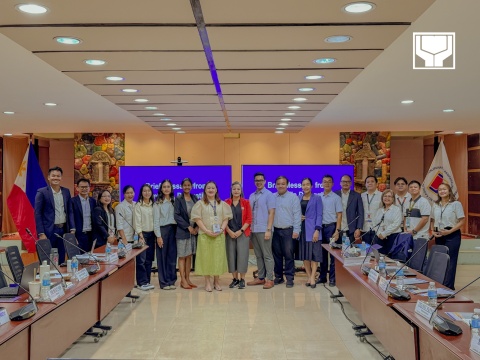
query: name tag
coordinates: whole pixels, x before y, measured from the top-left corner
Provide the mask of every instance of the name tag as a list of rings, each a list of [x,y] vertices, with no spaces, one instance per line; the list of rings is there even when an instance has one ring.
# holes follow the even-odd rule
[[[65,295],[65,293],[62,285],[60,284],[58,284],[48,291],[48,295],[51,301],[54,301],[59,298]]]
[[[470,350],[480,355],[480,335],[476,334],[472,334],[472,337],[470,345]]]
[[[378,272],[373,269],[371,269],[368,276],[368,279],[376,283],[378,282],[379,274]]]
[[[118,253],[116,252],[110,254],[110,257],[108,262],[110,263],[114,263],[118,261],[119,260]]]
[[[89,275],[87,270],[88,269],[84,268],[83,269],[77,272],[75,276],[76,278],[79,282],[86,278],[88,278]]]
[[[125,246],[127,252],[133,251],[132,250],[132,245],[133,244],[129,243]]]
[[[219,233],[221,232],[221,228],[219,224],[213,224],[213,229],[211,230],[215,233]]]
[[[378,283],[380,290],[381,288],[381,290],[386,292],[387,286],[388,288],[388,284],[389,282],[385,279],[387,278],[381,277],[380,276],[379,285]]]
[[[0,325],[2,325],[8,323],[10,320],[8,313],[6,309],[2,307],[1,309],[0,307]]]
[[[416,304],[415,311],[415,313],[419,315],[429,321],[432,317],[433,313],[435,312],[435,308],[434,308],[430,306],[425,302],[421,300],[418,300]]]

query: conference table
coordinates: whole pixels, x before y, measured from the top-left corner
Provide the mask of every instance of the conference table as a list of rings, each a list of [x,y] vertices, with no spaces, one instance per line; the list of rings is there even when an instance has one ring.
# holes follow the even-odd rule
[[[140,249],[134,249],[128,252],[126,257],[110,263],[100,263],[100,270],[65,290],[65,294],[56,300],[44,303],[38,303],[38,312],[31,318],[23,321],[11,322],[0,326],[0,359],[43,359],[60,356],[67,348],[95,323],[105,318],[108,314],[131,290],[134,286],[135,276],[135,257],[147,249],[146,245]],[[25,305],[28,298],[27,293],[14,299],[0,298],[0,307],[4,307],[10,313]],[[97,252],[104,252],[104,248],[98,248]]]
[[[427,300],[424,296],[411,294],[411,299],[407,301],[399,301],[388,296],[378,285],[363,274],[361,265],[352,265],[344,266],[344,259],[341,249],[332,248],[327,244],[322,245],[335,259],[336,286],[357,312],[361,320],[370,330],[395,359],[419,359],[419,328],[412,322],[406,321],[405,316],[394,310],[394,305],[409,303],[415,307],[417,300]],[[454,298],[448,300],[449,303],[472,304],[472,300],[457,294]],[[417,278],[429,281],[433,281],[412,269],[408,270],[415,273]],[[416,284],[417,288],[424,289],[428,288],[428,282],[424,284]],[[365,262],[368,266],[370,262],[368,256]],[[444,286],[436,283],[437,288]]]

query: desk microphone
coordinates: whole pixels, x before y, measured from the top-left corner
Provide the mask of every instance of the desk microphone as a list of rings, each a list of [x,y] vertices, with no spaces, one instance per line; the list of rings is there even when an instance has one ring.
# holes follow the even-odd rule
[[[35,315],[38,311],[38,307],[36,302],[34,298],[28,290],[19,283],[18,283],[7,274],[0,268],[0,272],[11,281],[19,287],[26,293],[28,294],[31,299],[30,303],[16,310],[9,315],[10,321],[19,321],[28,319]]]
[[[345,251],[342,252],[342,257],[346,253],[349,248],[353,247],[354,244],[357,243],[358,240],[362,240],[363,238],[368,232],[366,232],[362,234],[359,238],[354,240],[345,250]]]
[[[68,243],[85,254],[86,254],[96,263],[96,267],[95,265],[88,266],[86,269],[90,276],[96,273],[100,268],[99,262],[97,258],[91,254],[91,253],[84,250],[75,244],[73,242],[69,241],[57,234],[53,234],[63,241],[64,244],[68,241]],[[77,242],[76,238],[75,239]]]
[[[368,231],[370,232],[374,229],[377,228],[377,230],[375,230],[375,234],[372,240],[372,244],[370,245],[369,250],[366,254],[366,255],[362,263],[361,268],[362,270],[366,259],[367,259],[368,255],[372,250],[374,245],[376,245],[375,243],[375,239],[377,236],[377,235],[380,225],[383,223],[385,215],[384,213],[379,223],[377,224],[372,228]],[[362,236],[365,235],[364,233]],[[362,271],[363,273],[363,270]],[[365,275],[365,272],[364,273]]]
[[[143,246],[143,245],[140,241],[136,241],[132,246],[133,249],[142,248]],[[127,224],[131,227],[135,234],[137,233],[135,229],[121,213],[119,212],[118,214],[124,219]]]
[[[357,220],[360,216],[361,215],[357,215],[353,220],[346,225],[346,227],[340,230],[339,233],[341,232],[342,233],[349,229],[349,225],[350,225]],[[337,242],[333,241],[333,237],[331,238],[330,239],[330,246],[334,248],[342,248],[342,246],[341,244],[337,244],[335,243]]]
[[[397,300],[404,301],[409,300],[412,298],[411,297],[406,291],[398,289],[397,287],[395,288],[390,287],[391,283],[393,279],[413,258],[416,254],[420,252],[423,248],[427,246],[430,241],[435,238],[433,235],[414,253],[413,253],[411,257],[392,275],[390,280],[389,281],[386,289],[385,292],[394,299]]]
[[[475,282],[480,279],[480,276],[469,283],[457,291],[450,295],[437,305],[431,317],[429,322],[434,326],[432,327],[442,334],[450,336],[454,335],[454,336],[462,334],[462,329],[457,325],[448,319],[437,314],[437,310],[447,301],[466,288]]]
[[[58,272],[60,274],[62,286],[63,286],[63,290],[67,288],[66,282],[63,275],[57,265],[52,261],[49,262],[51,263]],[[36,239],[33,235],[29,228],[25,228],[26,231],[29,236],[35,241],[36,245],[38,244],[39,239]],[[37,246],[37,250],[39,248],[40,248],[43,254],[48,258],[50,258],[50,257],[43,248],[42,246]],[[46,241],[49,241],[47,238]],[[57,235],[59,234],[54,234]]]
[[[110,231],[116,232],[116,230],[115,228],[111,229],[113,228],[107,224],[109,223],[105,222],[105,221],[101,215],[98,215],[99,219],[105,224]],[[119,259],[120,258],[125,258],[126,256],[126,251],[124,249],[120,249],[117,251]],[[121,237],[119,240],[120,243],[121,239]]]

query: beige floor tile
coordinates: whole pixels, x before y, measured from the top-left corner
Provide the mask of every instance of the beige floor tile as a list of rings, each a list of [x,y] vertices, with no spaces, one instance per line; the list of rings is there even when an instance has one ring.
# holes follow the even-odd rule
[[[284,340],[301,341],[314,341],[320,339],[338,341],[341,339],[334,327],[329,321],[320,324],[312,321],[289,321],[283,322],[279,321],[279,325],[282,336]]]
[[[254,323],[235,323],[227,323],[225,327],[224,339],[225,345],[229,342],[242,341],[277,341],[282,338],[279,332],[279,328],[278,322],[272,323],[264,323],[260,322]]]
[[[293,341],[285,340],[284,343],[287,359],[338,359],[354,359],[342,341],[326,341],[322,340],[312,341]]]
[[[183,340],[171,340],[163,342],[162,345],[156,354],[155,358],[191,359],[201,360],[202,359],[208,360],[213,359],[220,359],[222,354],[223,340],[219,339],[215,340],[212,336],[211,340],[191,340],[187,339]]]
[[[266,340],[262,340],[258,341],[236,341],[225,343],[224,344],[222,352],[222,359],[228,360],[247,359],[257,359],[261,360],[272,359],[286,359],[285,349],[281,340],[272,341]]]

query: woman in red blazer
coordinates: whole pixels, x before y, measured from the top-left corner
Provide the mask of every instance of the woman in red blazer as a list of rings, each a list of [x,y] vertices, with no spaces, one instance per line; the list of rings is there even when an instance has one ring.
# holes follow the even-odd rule
[[[252,211],[249,201],[243,197],[242,185],[238,182],[234,182],[231,187],[231,198],[224,200],[232,208],[233,218],[228,223],[226,230],[226,248],[228,267],[228,271],[232,274],[233,278],[232,283],[228,286],[231,288],[237,287],[240,289],[245,289],[245,276],[248,267],[249,247],[250,225],[252,221]]]

